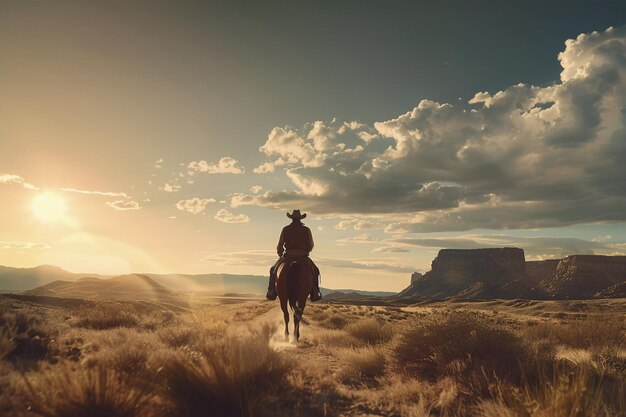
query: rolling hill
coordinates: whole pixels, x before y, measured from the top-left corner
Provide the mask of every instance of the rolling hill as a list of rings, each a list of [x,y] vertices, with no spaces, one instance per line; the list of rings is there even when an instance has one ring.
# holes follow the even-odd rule
[[[86,273],[72,273],[55,266],[43,265],[32,268],[19,268],[0,266],[0,292],[24,292],[28,294],[64,297],[91,298],[128,298],[128,294],[135,293],[144,296],[152,294],[149,298],[153,299],[155,294],[165,294],[164,290],[174,294],[195,292],[213,296],[236,295],[251,295],[262,297],[266,294],[268,280],[267,276],[255,275],[211,274],[158,274],[146,273],[109,277]],[[321,288],[322,294],[326,296],[337,292],[380,297],[396,294],[392,292],[346,289],[336,290]]]
[[[31,289],[40,286],[49,284],[55,281],[73,281],[86,276],[90,276],[101,277],[93,274],[79,274],[71,273],[55,266],[47,265],[41,265],[33,268],[17,268],[4,266],[0,266],[0,291],[9,292],[19,292]]]
[[[146,300],[178,304],[185,303],[181,297],[156,282],[147,276],[138,274],[130,274],[109,278],[83,277],[73,281],[57,280],[24,292],[25,295],[46,296],[69,298],[84,298],[105,300],[112,299],[121,299]]]

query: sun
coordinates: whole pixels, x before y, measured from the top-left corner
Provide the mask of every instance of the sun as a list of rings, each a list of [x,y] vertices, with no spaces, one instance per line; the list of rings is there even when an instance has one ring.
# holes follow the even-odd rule
[[[54,192],[45,192],[37,195],[34,199],[31,207],[34,217],[38,220],[44,223],[59,223],[65,219],[66,211],[66,205],[64,199]]]

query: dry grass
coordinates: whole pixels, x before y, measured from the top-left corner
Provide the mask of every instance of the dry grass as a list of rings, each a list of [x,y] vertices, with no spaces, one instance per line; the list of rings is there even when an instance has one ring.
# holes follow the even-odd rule
[[[173,314],[163,308],[130,303],[98,303],[95,309],[38,310],[30,307],[3,308],[0,317],[0,416],[100,416],[191,417],[196,416],[355,415],[526,417],[626,416],[624,400],[626,373],[626,355],[621,317],[604,314],[601,321],[594,315],[581,319],[567,318],[562,324],[515,316],[516,310],[508,306],[497,315],[473,312],[470,305],[451,311],[449,305],[416,307],[414,311],[340,305],[312,305],[307,316],[313,324],[302,328],[303,340],[300,346],[270,343],[274,327],[262,324],[272,316],[279,325],[279,314],[273,315],[271,302],[209,307],[189,313]],[[32,350],[41,343],[43,351]]]
[[[117,305],[105,304],[100,304],[93,308],[84,308],[78,312],[78,316],[74,322],[75,326],[85,328],[99,330],[116,328],[121,327],[133,328],[139,325],[139,320],[136,314],[129,309]]]
[[[168,395],[181,409],[181,415],[191,417],[211,415],[240,416],[249,416],[258,415],[269,407],[275,408],[278,404],[278,393],[285,394],[285,379],[290,367],[278,353],[269,348],[269,339],[274,330],[266,327],[259,331],[254,331],[248,335],[239,337],[231,335],[217,342],[205,340],[199,356],[173,355],[165,364],[161,374],[165,379],[168,389]]]
[[[342,329],[348,324],[348,320],[344,317],[340,315],[333,315],[329,316],[326,316],[327,318],[319,323],[320,326],[325,328],[332,329]]]
[[[371,378],[380,376],[384,374],[386,365],[386,352],[379,347],[368,346],[342,349],[338,351],[338,356],[345,365],[345,376],[351,379],[358,380],[364,378]]]
[[[551,378],[545,378],[549,383],[536,384],[524,387],[521,396],[521,400],[513,404],[513,409],[518,411],[518,414],[540,417],[600,416],[624,415],[626,411],[626,400],[623,381],[611,381],[602,376],[584,369],[578,369],[572,372],[567,370],[554,372]]]
[[[11,310],[7,308],[0,308],[0,360],[14,361],[18,360],[23,362],[44,359],[50,352],[50,329],[44,324],[45,319],[42,315],[28,311],[18,310]]]
[[[373,317],[369,317],[349,324],[345,327],[345,331],[352,336],[367,344],[375,344],[384,343],[390,341],[393,335],[393,330],[391,325],[384,321]]]
[[[169,346],[174,348],[178,348],[192,344],[197,337],[198,331],[188,326],[181,326],[170,326],[157,330],[157,333],[160,339]]]
[[[111,416],[122,417],[131,417],[149,415],[153,417],[167,416],[168,407],[155,401],[155,392],[152,386],[141,380],[132,380],[113,370],[105,367],[83,368],[74,369],[70,366],[63,364],[36,374],[25,377],[14,399],[15,410],[18,414],[48,417],[107,417]]]
[[[626,348],[626,330],[623,316],[619,315],[589,315],[580,320],[575,320],[563,323],[547,322],[543,322],[527,328],[524,333],[528,338],[546,340],[554,344],[566,345],[573,348],[590,349],[610,347],[615,348]]]
[[[428,320],[419,320],[408,324],[393,347],[393,357],[398,371],[432,381],[448,376],[464,379],[487,373],[487,378],[492,375],[498,378],[514,381],[520,381],[524,370],[528,370],[533,364],[532,352],[522,339],[513,332],[496,325],[480,314],[463,311],[451,311],[437,314]]]
[[[586,369],[576,369],[560,368],[553,371],[551,376],[545,375],[540,384],[525,384],[519,389],[502,392],[496,400],[486,400],[477,407],[477,415],[484,417],[567,417],[616,417],[626,415],[626,387],[623,380],[607,380],[605,376],[599,375]]]
[[[393,374],[378,379],[382,383],[379,387],[360,389],[355,391],[358,401],[362,404],[361,408],[363,413],[370,412],[376,415],[394,415],[416,417],[445,416],[463,416],[470,415],[468,411],[459,408],[458,399],[459,386],[453,379],[446,378],[434,383],[424,381]]]

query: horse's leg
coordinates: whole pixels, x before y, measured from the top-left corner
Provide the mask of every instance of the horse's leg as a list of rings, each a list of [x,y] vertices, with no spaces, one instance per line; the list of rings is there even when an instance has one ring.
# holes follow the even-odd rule
[[[302,299],[298,304],[302,307],[299,307],[299,317],[297,329],[297,337],[299,340],[300,332],[299,334],[299,329],[300,323],[303,317],[306,303],[306,297],[303,301]]]
[[[287,304],[287,300],[280,299],[281,304],[281,308],[283,312],[285,327],[284,336],[286,341],[287,339],[288,341],[289,333],[288,329],[289,319],[289,313]]]
[[[299,340],[299,327],[300,323],[301,311],[297,303],[294,316],[294,337],[296,342],[300,341]]]

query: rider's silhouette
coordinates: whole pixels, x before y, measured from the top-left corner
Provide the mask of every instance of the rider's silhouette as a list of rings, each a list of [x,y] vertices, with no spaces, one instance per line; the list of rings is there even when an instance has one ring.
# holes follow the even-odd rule
[[[276,277],[275,272],[277,268],[283,260],[289,257],[308,257],[310,252],[314,246],[311,230],[300,221],[305,218],[307,214],[301,214],[300,210],[293,210],[292,214],[287,212],[287,216],[293,221],[283,228],[279,240],[277,247],[277,251],[279,258],[275,265],[270,270],[270,277],[268,291],[266,297],[270,300],[275,300],[277,296],[275,284]],[[321,297],[318,279],[319,271],[313,262],[309,259],[312,265],[315,269],[313,284],[313,288],[311,294],[311,301],[318,301]]]

